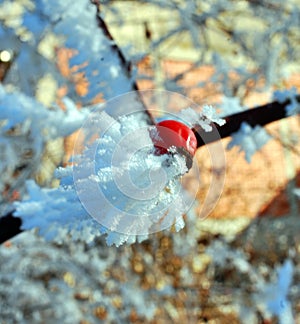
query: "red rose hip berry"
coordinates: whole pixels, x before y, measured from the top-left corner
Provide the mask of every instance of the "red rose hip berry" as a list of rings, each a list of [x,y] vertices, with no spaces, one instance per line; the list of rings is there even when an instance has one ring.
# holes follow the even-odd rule
[[[155,148],[156,148],[158,154],[163,154],[168,153],[168,148],[175,147],[178,152],[189,155],[193,157],[196,151],[197,147],[197,140],[195,135],[193,131],[186,125],[178,121],[174,120],[164,120],[156,124],[156,130],[150,133],[151,138]]]

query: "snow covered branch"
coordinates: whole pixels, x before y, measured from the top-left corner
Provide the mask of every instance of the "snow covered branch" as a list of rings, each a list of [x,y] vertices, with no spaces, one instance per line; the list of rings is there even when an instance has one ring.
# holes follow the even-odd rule
[[[55,107],[57,91],[66,85],[68,99],[63,100],[66,107],[72,108],[72,117],[77,111],[74,102],[79,101],[81,105],[88,106],[99,94],[106,100],[137,89],[136,80],[131,62],[125,56],[115,42],[100,12],[101,1],[79,1],[80,11],[69,2],[54,1],[50,3],[44,0],[40,0],[32,7],[20,4],[18,25],[13,25],[9,13],[13,12],[16,4],[5,5],[0,1],[2,10],[8,14],[0,16],[0,39],[5,47],[14,53],[10,68],[3,75],[3,108],[0,116],[4,123],[1,129],[5,138],[3,149],[5,160],[10,162],[2,164],[3,171],[10,169],[11,173],[3,172],[4,185],[18,166],[17,152],[22,151],[11,147],[21,148],[28,141],[35,163],[37,167],[45,143],[50,139],[64,136],[76,130],[84,115],[84,110],[77,114],[79,118],[74,124],[75,118],[68,118],[60,111],[47,111],[46,107]],[[233,136],[232,145],[239,145],[244,149],[252,151],[245,156],[250,160],[251,154],[265,142],[266,138],[261,141],[261,132],[259,128],[269,123],[298,112],[299,95],[287,93],[279,95],[273,103],[230,115],[225,118],[226,124],[218,123],[218,116],[208,116],[206,120],[211,120],[211,125],[205,124],[194,125],[198,143],[198,147],[228,136]],[[67,195],[58,204],[69,203],[74,197],[74,189],[54,192],[38,192],[33,186],[29,185],[35,196],[50,199]],[[71,77],[66,76],[56,65],[55,54],[61,49],[67,49],[72,53],[68,61]],[[193,42],[197,45],[196,32],[197,22],[191,27],[189,18],[194,12],[194,5],[190,2],[185,8],[179,8],[181,20],[184,20],[186,29],[192,28]],[[46,72],[55,85],[52,98],[46,104],[38,102],[45,100],[39,92]],[[145,117],[141,124],[147,126],[154,121],[140,97],[139,102],[139,110]],[[76,91],[75,74],[79,72],[86,82],[86,91],[80,96]],[[19,222],[12,219],[11,209],[9,214],[1,220],[6,224],[11,224],[11,235],[20,231]],[[19,144],[13,137],[6,138],[7,131],[18,126],[24,138]],[[109,110],[110,117],[118,120],[123,105],[115,105],[114,109]],[[118,124],[119,129],[115,135],[125,135],[129,127],[124,121]],[[251,137],[259,137],[258,142],[253,144]],[[42,120],[48,120],[48,127],[43,127]],[[49,47],[46,51],[43,46],[46,41]],[[83,213],[84,222],[90,219]],[[57,117],[62,121],[59,125],[56,121]],[[23,211],[26,215],[30,214],[29,210]],[[51,44],[49,37],[55,37]],[[33,208],[38,214],[42,211]],[[60,205],[52,204],[54,209]],[[95,29],[98,33],[89,33]],[[14,146],[10,145],[10,141],[14,141]],[[49,36],[49,28],[52,34]],[[4,241],[5,234],[1,240]]]
[[[225,117],[226,123],[221,126],[216,123],[212,123],[212,132],[205,132],[202,128],[195,126],[194,128],[198,143],[198,148],[204,145],[229,136],[238,131],[243,123],[246,123],[252,127],[260,126],[264,126],[267,124],[283,118],[288,117],[287,108],[291,103],[291,98],[280,102],[280,100],[258,107],[244,111]],[[0,219],[1,220],[0,243],[2,243],[6,240],[21,232],[21,224],[22,222],[20,218],[13,216],[13,213],[9,213]],[[297,101],[300,102],[300,96],[296,96]]]
[[[259,126],[265,126],[265,125],[284,118],[289,117],[287,109],[292,102],[292,99],[286,99],[282,101],[275,101],[265,105],[257,107],[230,115],[225,118],[226,123],[221,126],[214,124],[213,131],[207,133],[195,125],[195,132],[197,137],[198,143],[198,148],[204,145],[215,141],[219,139],[220,137],[223,138],[230,136],[241,128],[242,123],[246,123],[252,127]],[[294,97],[300,106],[300,95]],[[205,141],[202,139],[205,138]]]

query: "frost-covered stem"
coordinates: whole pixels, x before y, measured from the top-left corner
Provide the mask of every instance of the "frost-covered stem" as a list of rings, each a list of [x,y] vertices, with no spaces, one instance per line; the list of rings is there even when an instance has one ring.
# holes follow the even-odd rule
[[[253,127],[258,126],[264,126],[270,123],[284,118],[289,116],[286,111],[286,107],[292,102],[289,100],[284,101],[286,102],[281,103],[277,101],[272,102],[268,104],[254,108],[230,115],[224,118],[226,121],[225,125],[220,126],[216,124],[213,124],[213,132],[206,132],[199,127],[201,126],[194,126],[194,131],[197,137],[198,147],[200,147],[204,145],[218,140],[221,138],[225,138],[236,132],[240,129],[242,123],[245,122]],[[300,104],[300,97],[299,94],[296,98]]]
[[[101,5],[99,0],[90,0],[92,4],[96,5],[97,11],[97,19],[99,28],[103,31],[106,37],[112,41],[112,50],[116,52],[119,58],[125,74],[126,74],[128,78],[130,78],[132,73],[132,65],[131,61],[127,60],[123,53],[116,43],[115,42],[104,20],[102,19],[101,14],[100,7]],[[154,124],[155,122],[152,115],[150,113],[147,109],[145,105],[144,104],[145,109],[145,113],[148,115],[149,119],[149,124]],[[139,90],[136,82],[134,81],[132,84],[132,91],[137,91]],[[143,103],[141,96],[139,100]]]
[[[128,77],[132,76],[131,75],[132,70],[132,66],[131,62],[126,59],[123,53],[114,41],[114,40],[104,20],[102,19],[100,9],[100,1],[98,0],[91,0],[91,3],[95,5],[97,9],[97,19],[99,28],[103,31],[106,37],[112,41],[112,48],[118,55],[122,65]],[[134,81],[133,86],[133,90],[138,90],[137,87],[136,83]]]
[[[225,117],[226,125],[220,126],[213,124],[213,132],[196,131],[197,126],[194,127],[198,142],[198,147],[204,146],[204,142],[201,136],[205,136],[205,144],[213,142],[221,138],[224,138],[239,130],[242,122],[246,122],[253,127],[257,125],[263,126],[274,121],[279,120],[288,116],[286,113],[286,106],[290,103],[290,99],[282,103],[277,101],[261,106],[238,113]],[[10,213],[0,218],[0,244],[11,238],[21,232],[21,219],[13,216],[13,212]],[[295,97],[299,103],[300,101],[300,96]]]

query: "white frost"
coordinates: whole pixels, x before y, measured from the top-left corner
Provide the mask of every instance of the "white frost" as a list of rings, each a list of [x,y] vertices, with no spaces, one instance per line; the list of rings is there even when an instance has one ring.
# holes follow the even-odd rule
[[[219,117],[213,107],[209,105],[204,105],[202,110],[199,114],[194,110],[192,108],[188,108],[183,110],[178,114],[178,118],[183,120],[191,126],[194,125],[200,125],[204,130],[204,131],[208,132],[212,131],[212,127],[211,124],[212,122],[217,124],[221,126],[225,124],[225,120]]]
[[[264,284],[260,289],[259,294],[255,298],[257,302],[261,303],[261,308],[265,311],[267,315],[276,315],[279,320],[279,324],[285,324],[294,323],[292,308],[291,304],[288,298],[289,289],[292,282],[294,270],[294,266],[291,260],[287,259],[282,266],[277,269],[277,282]]]
[[[297,89],[294,87],[290,88],[292,89],[288,89],[281,91],[278,90],[274,92],[274,96],[273,94],[274,99],[281,103],[284,103],[286,100],[290,100],[290,105],[289,103],[286,107],[286,114],[289,116],[291,116],[295,114],[300,113],[300,105],[297,99]]]
[[[253,155],[267,143],[272,137],[267,133],[265,129],[259,126],[256,126],[253,128],[244,121],[241,126],[239,131],[231,135],[232,138],[227,147],[229,150],[234,146],[239,146],[240,148],[239,150],[245,152],[245,157],[248,163],[250,163]]]

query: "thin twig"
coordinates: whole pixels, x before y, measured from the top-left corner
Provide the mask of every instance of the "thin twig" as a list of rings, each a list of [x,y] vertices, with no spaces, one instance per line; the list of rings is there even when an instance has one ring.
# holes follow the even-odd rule
[[[206,132],[202,130],[200,126],[194,125],[194,131],[196,135],[198,143],[198,147],[217,141],[221,138],[225,138],[236,132],[240,129],[242,123],[247,122],[251,127],[260,126],[264,126],[272,122],[288,117],[286,110],[286,106],[290,104],[290,100],[286,100],[285,102],[281,103],[277,101],[261,106],[247,110],[225,117],[226,125],[220,126],[216,124],[212,124],[213,130],[210,132]],[[300,104],[300,96],[297,96],[296,99]]]

